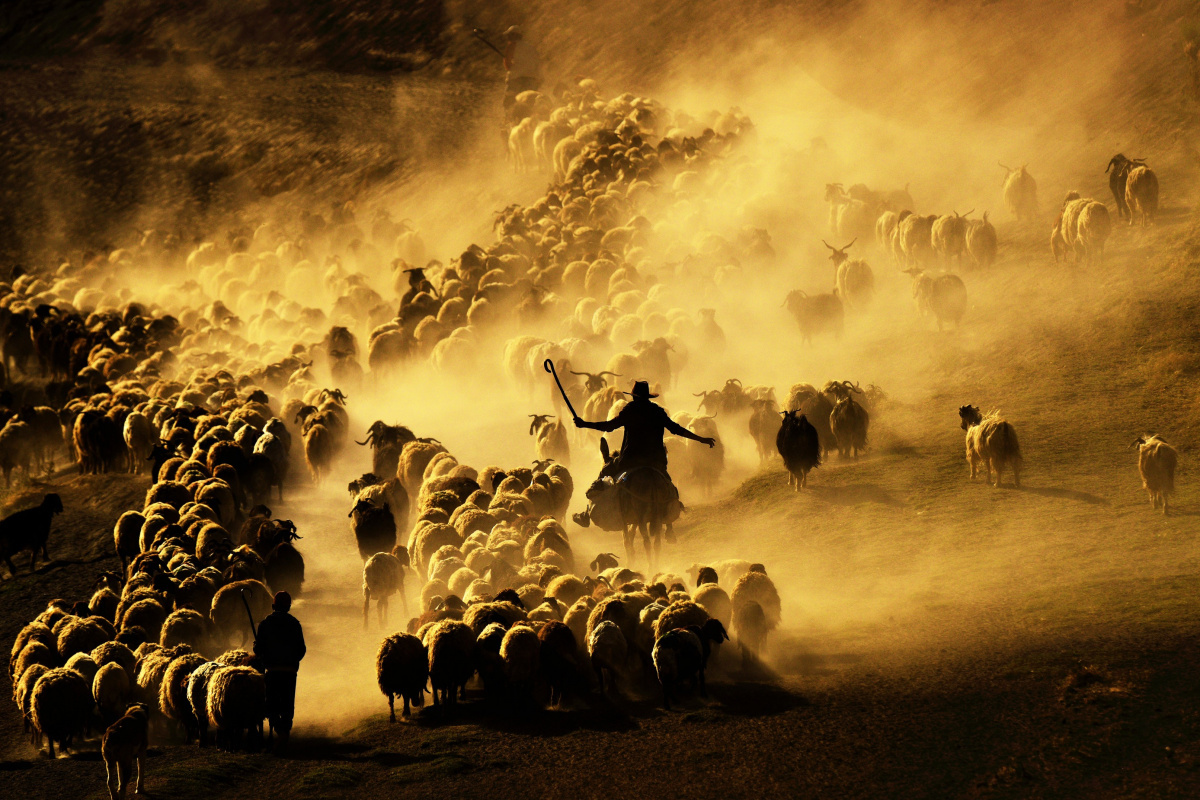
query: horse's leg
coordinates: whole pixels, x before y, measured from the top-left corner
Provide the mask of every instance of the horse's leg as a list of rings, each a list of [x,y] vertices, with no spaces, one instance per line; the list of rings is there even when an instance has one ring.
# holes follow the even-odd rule
[[[625,523],[623,531],[623,540],[627,557],[626,565],[631,569],[634,562],[634,535],[635,531],[633,526]]]
[[[650,525],[650,537],[647,537],[647,546],[648,556],[650,560],[650,571],[653,572],[658,568],[661,546],[661,535],[662,527],[660,523],[655,522]],[[648,555],[652,536],[653,555]]]

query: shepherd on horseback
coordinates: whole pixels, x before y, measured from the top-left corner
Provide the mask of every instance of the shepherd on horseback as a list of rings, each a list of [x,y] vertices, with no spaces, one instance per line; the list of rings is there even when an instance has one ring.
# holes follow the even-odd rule
[[[716,443],[714,438],[699,436],[671,420],[664,408],[650,401],[658,395],[651,394],[647,381],[636,381],[630,394],[631,400],[614,419],[601,422],[588,422],[575,414],[574,422],[577,427],[609,433],[623,427],[625,440],[619,453],[610,455],[605,441],[600,442],[605,464],[598,480],[588,489],[587,496],[592,501],[591,520],[606,529],[617,521],[611,511],[619,511],[619,525],[622,530],[629,563],[633,561],[634,533],[640,530],[648,559],[657,561],[662,527],[667,526],[668,534],[681,509],[678,492],[667,471],[667,454],[663,439],[666,432],[713,447]],[[597,516],[608,516],[610,521],[607,525]],[[605,505],[612,510],[605,515]]]

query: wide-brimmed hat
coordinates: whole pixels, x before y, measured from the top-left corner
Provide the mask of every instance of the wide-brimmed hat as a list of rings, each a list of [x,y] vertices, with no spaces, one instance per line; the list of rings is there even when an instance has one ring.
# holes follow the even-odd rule
[[[648,382],[644,381],[635,381],[632,391],[628,393],[635,399],[648,399],[658,397],[658,395],[650,393]]]

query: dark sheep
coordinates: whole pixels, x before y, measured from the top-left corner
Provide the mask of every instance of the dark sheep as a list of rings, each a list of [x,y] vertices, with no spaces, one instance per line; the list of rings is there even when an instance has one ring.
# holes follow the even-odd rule
[[[52,493],[44,496],[42,503],[34,508],[21,510],[0,521],[0,556],[9,568],[10,574],[15,576],[16,570],[12,560],[13,556],[25,551],[30,551],[30,572],[34,570],[38,550],[41,550],[44,560],[49,561],[47,543],[54,515],[62,513],[64,509],[59,495]]]
[[[377,552],[390,552],[396,544],[396,528],[395,519],[387,503],[379,508],[374,507],[369,501],[364,499],[357,502],[348,516],[352,519],[352,526],[360,555],[364,562]]]

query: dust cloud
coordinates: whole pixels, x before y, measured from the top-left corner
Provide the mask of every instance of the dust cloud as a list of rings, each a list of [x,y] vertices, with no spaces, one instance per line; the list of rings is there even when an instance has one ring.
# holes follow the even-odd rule
[[[589,29],[595,19],[575,4],[532,14],[531,30],[544,36],[549,84],[590,74],[606,100],[625,91],[660,102],[662,127],[675,111],[690,115],[689,136],[744,115],[754,131],[737,150],[696,168],[691,192],[650,194],[638,209],[653,229],[638,269],[661,286],[655,307],[695,319],[699,308],[713,308],[728,342],[723,352],[705,351],[681,332],[675,354],[676,377],[658,400],[671,412],[697,413],[695,393],[719,388],[730,378],[774,388],[781,404],[794,383],[850,380],[882,387],[889,398],[872,421],[873,454],[859,464],[829,456],[808,496],[791,496],[777,460],[763,467],[747,431],[748,414],[716,418],[728,462],[715,497],[707,500],[686,474],[676,474],[690,510],[679,525],[680,543],[665,546],[662,569],[683,574],[692,563],[736,557],[764,563],[784,598],[784,626],[767,657],[783,673],[797,668],[798,654],[921,650],[936,642],[972,646],[1047,585],[1106,580],[1121,567],[1090,547],[1076,546],[1070,564],[1056,557],[1103,506],[1052,493],[1047,472],[1029,478],[1049,494],[982,493],[967,482],[956,410],[961,403],[1003,406],[1025,435],[1050,426],[1021,378],[1058,371],[1057,356],[1038,331],[1084,332],[1104,294],[1052,277],[1047,233],[1068,188],[1105,199],[1104,162],[1127,142],[1103,129],[1103,118],[1124,119],[1110,104],[1129,95],[1124,75],[1127,31],[1092,5],[1001,2],[960,8],[924,3],[864,2],[852,8],[763,9],[763,23],[707,20],[660,57],[632,32],[626,47],[615,24]],[[543,172],[517,176],[506,161],[497,109],[448,135],[460,137],[449,159],[433,155],[437,108],[401,84],[386,102],[395,116],[417,101],[429,116],[430,137],[412,140],[418,164],[399,184],[350,193],[357,226],[294,259],[283,244],[301,225],[300,208],[324,210],[301,189],[243,210],[227,225],[200,232],[224,253],[223,230],[234,226],[256,241],[278,242],[280,287],[211,263],[194,279],[164,271],[121,271],[114,281],[193,324],[218,300],[242,320],[237,329],[257,350],[227,353],[234,364],[268,363],[291,353],[289,333],[299,330],[320,387],[335,382],[318,345],[331,324],[354,332],[365,370],[373,304],[338,305],[351,288],[363,289],[391,308],[407,284],[392,259],[447,266],[471,244],[491,245],[497,211],[537,203],[551,177]],[[938,334],[915,312],[910,281],[872,239],[859,238],[850,252],[872,265],[877,293],[868,311],[848,315],[844,335],[803,344],[782,299],[795,288],[813,294],[832,291],[835,272],[824,243],[846,245],[830,228],[825,185],[910,191],[918,214],[988,213],[1000,235],[1000,261],[991,274],[952,264],[967,280],[970,304],[963,328]],[[550,378],[539,371],[530,386],[514,385],[502,367],[505,342],[518,334],[564,340],[573,307],[563,303],[538,321],[474,332],[469,358],[437,366],[425,354],[386,376],[343,381],[355,438],[376,418],[439,439],[462,464],[516,466],[535,457],[527,415],[556,412]],[[295,607],[309,634],[309,657],[301,672],[299,720],[307,725],[352,721],[383,707],[374,685],[374,653],[382,632],[373,615],[363,630],[358,559],[348,519],[347,481],[370,468],[369,450],[349,444],[333,475],[318,488],[296,487],[276,514],[297,521],[308,568],[305,596]],[[996,162],[1028,167],[1038,180],[1041,212],[1036,224],[1016,224],[1000,199],[1004,173]],[[604,34],[603,60],[586,73],[555,72],[563,43]],[[573,512],[600,463],[595,436],[572,438]],[[623,553],[618,535],[570,527],[576,560],[584,564],[600,551]],[[728,259],[755,228],[768,232],[773,257]],[[630,343],[590,343],[579,369],[598,371]],[[383,211],[392,222],[409,221],[420,241],[370,233]],[[1068,461],[1030,436],[1027,460]],[[1145,570],[1169,570],[1169,554],[1139,553]],[[1117,247],[1111,277],[1122,288],[1130,270]],[[415,614],[420,579],[409,573],[406,602]],[[388,631],[407,620],[394,601]],[[1016,368],[1011,356],[1025,347],[1031,355]]]

